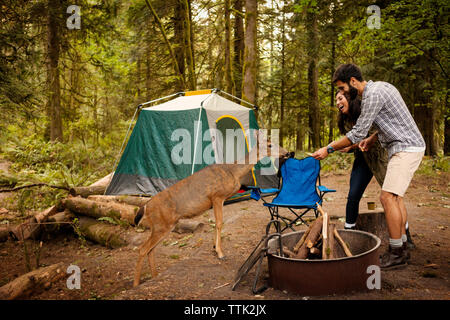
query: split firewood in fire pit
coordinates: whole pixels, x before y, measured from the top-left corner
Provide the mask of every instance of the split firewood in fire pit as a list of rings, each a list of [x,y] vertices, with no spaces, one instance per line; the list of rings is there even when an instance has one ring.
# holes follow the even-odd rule
[[[284,255],[290,258],[294,258],[296,254],[290,250],[285,246],[283,246],[283,251]]]
[[[313,248],[310,248],[310,253],[313,255],[319,256],[321,254],[321,250],[315,247],[311,247]]]
[[[345,253],[349,258],[350,256],[351,258],[352,254],[347,245],[344,241],[340,236],[337,230],[335,228],[334,233],[334,235],[336,239],[339,243],[343,249]]]
[[[310,249],[307,245],[309,241],[314,244],[320,236],[322,228],[323,217],[318,217],[311,226],[308,234],[305,240],[301,246],[299,248],[295,258],[300,259],[305,259],[307,256]]]
[[[328,228],[329,220],[328,215],[325,211],[323,214],[322,237],[322,259],[326,260],[330,258],[331,254],[331,249],[329,246],[329,239]]]

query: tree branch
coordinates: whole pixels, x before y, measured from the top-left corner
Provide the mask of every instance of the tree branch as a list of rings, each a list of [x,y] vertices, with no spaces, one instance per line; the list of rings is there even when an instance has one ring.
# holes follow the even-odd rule
[[[27,188],[35,187],[40,186],[46,186],[52,188],[65,190],[69,191],[69,187],[51,185],[44,183],[33,183],[35,184],[31,184],[13,188],[14,189],[0,189],[0,193],[8,192],[12,192]]]

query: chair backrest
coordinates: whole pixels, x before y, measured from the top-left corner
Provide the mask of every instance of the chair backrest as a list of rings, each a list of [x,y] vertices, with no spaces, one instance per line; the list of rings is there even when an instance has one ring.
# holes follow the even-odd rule
[[[274,201],[292,204],[300,204],[320,202],[320,198],[316,188],[317,179],[319,178],[320,170],[320,162],[312,157],[307,157],[303,159],[288,158],[281,168],[282,184],[281,189]]]

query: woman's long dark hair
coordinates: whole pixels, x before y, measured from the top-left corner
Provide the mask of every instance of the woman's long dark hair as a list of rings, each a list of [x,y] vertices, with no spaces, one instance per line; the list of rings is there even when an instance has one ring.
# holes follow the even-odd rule
[[[350,122],[354,125],[360,115],[361,111],[361,99],[357,96],[354,100],[350,99],[350,95],[347,93],[343,93],[343,94],[347,100],[349,108],[349,112],[348,114],[344,114],[341,112],[339,112],[338,119],[338,127],[342,135],[346,134],[348,132],[345,128],[345,124],[346,122]],[[339,90],[336,94],[336,97],[339,92]]]

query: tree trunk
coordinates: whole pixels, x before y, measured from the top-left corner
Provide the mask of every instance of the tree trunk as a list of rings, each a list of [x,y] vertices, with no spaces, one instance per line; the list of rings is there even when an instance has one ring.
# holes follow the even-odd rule
[[[146,51],[146,75],[145,73],[146,79],[145,83],[146,87],[146,100],[148,101],[152,100],[151,97],[151,66],[150,57],[151,49],[150,42],[147,38]]]
[[[280,130],[279,132],[280,136],[279,140],[281,145],[285,146],[283,139],[285,135],[285,128],[287,127],[284,122],[285,120],[284,114],[285,112],[285,72],[286,72],[285,67],[285,62],[286,58],[285,53],[286,39],[285,32],[286,20],[285,5],[283,7],[281,30],[282,41],[281,42],[281,73],[280,96]]]
[[[127,241],[123,234],[123,232],[119,226],[114,226],[107,223],[100,222],[94,219],[86,217],[80,217],[78,221],[78,226],[79,230],[84,237],[92,241],[100,244],[112,249],[121,247],[127,245]]]
[[[194,50],[193,38],[192,25],[192,21],[190,0],[184,0],[185,24],[185,28],[186,49],[185,51],[188,64],[189,72],[189,81],[191,90],[196,90],[197,84],[195,69]]]
[[[60,52],[60,40],[58,27],[60,23],[58,16],[62,10],[59,0],[48,0],[47,7],[47,57],[46,61],[47,67],[47,86],[48,90],[47,113],[49,124],[48,131],[50,140],[53,141],[57,140],[62,141],[63,138],[61,112],[61,103],[59,62]]]
[[[330,79],[330,109],[329,130],[328,143],[329,143],[333,142],[334,138],[334,125],[336,121],[335,118],[336,118],[335,105],[335,96],[334,85],[332,81],[331,80],[333,76],[335,67],[335,40],[333,37],[331,46],[330,67],[331,74]]]
[[[12,300],[22,298],[26,298],[33,294],[50,288],[52,284],[63,278],[67,275],[63,262],[37,269],[23,275],[8,283],[0,288],[0,299],[5,300]]]
[[[316,9],[309,6],[306,9],[307,48],[308,56],[308,81],[309,85],[308,90],[309,112],[309,117],[310,121],[309,125],[311,130],[310,134],[312,142],[312,147],[315,149],[320,147],[320,121],[319,112],[318,85],[318,49],[319,51],[318,35],[317,16]]]
[[[296,142],[296,151],[298,151],[303,150],[304,140],[305,135],[304,122],[301,110],[297,112],[297,120],[296,127],[297,125]]]
[[[98,202],[86,199],[79,197],[71,197],[73,198],[68,198],[62,201],[65,208],[69,209],[73,212],[92,217],[98,219],[98,218],[107,217],[114,219],[126,221],[132,225],[134,225],[134,220],[139,207],[126,204],[121,204],[109,202]]]
[[[242,99],[256,105],[256,88],[257,66],[257,0],[245,0],[245,10],[246,8],[245,16],[246,24],[244,41],[245,41],[244,61],[243,70]]]
[[[449,98],[448,91],[448,86],[449,80],[447,80],[446,83],[446,94],[444,104],[444,148],[443,146],[444,155],[450,155],[450,108],[448,105]]]
[[[243,64],[244,50],[245,46],[244,41],[244,29],[243,18],[241,14],[243,10],[243,0],[234,0],[234,17],[235,15],[234,24],[234,47],[233,70],[233,77],[235,90],[235,94],[238,98],[242,98],[242,86]]]
[[[173,16],[174,44],[173,49],[176,59],[178,65],[178,69],[177,71],[183,79],[183,81],[178,83],[178,88],[177,86],[176,91],[183,91],[187,88],[181,87],[182,82],[185,82],[186,77],[185,74],[185,57],[186,53],[185,40],[185,24],[184,26],[185,17],[184,0],[176,0],[175,3]]]
[[[153,16],[159,28],[169,51],[171,57],[175,72],[179,80],[178,84],[181,91],[183,91],[186,87],[184,76],[184,68],[182,73],[181,69],[178,63],[178,60],[176,56],[173,48],[168,39],[167,34],[163,25],[162,22],[151,4],[148,0],[145,0],[145,1]],[[183,44],[182,47],[184,47]]]
[[[231,23],[230,16],[231,0],[225,0],[224,3],[225,8],[224,12],[225,24],[225,51],[224,55],[225,63],[224,62],[225,70],[225,91],[230,93],[234,95],[235,93],[232,76],[232,70],[231,47]]]
[[[382,243],[387,243],[389,239],[389,234],[388,234],[386,221],[384,211],[383,209],[377,209],[375,210],[361,211],[358,216],[356,223],[356,229],[368,232],[374,234],[379,237],[382,241]]]

